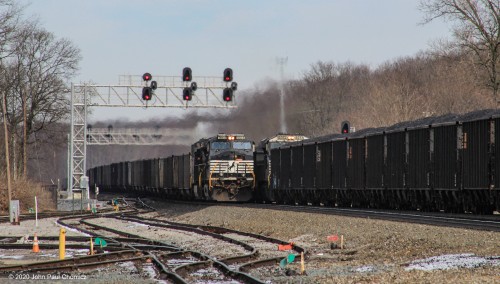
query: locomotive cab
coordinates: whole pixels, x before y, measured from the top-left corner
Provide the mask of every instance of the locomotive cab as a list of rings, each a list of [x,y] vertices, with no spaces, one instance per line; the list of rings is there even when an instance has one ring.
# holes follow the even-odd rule
[[[255,147],[253,142],[246,139],[243,134],[219,134],[214,137],[200,140],[192,146],[192,151],[194,159],[194,177],[197,179],[193,187],[196,188],[195,194],[208,200],[227,201],[247,201],[252,198],[255,182],[253,155]]]

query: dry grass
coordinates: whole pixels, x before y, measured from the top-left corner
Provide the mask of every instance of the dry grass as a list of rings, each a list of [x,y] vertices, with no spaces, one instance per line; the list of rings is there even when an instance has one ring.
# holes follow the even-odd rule
[[[21,208],[21,213],[28,213],[29,209],[35,207],[34,197],[37,196],[38,208],[39,212],[50,210],[55,210],[56,206],[56,194],[52,194],[49,190],[43,188],[41,184],[36,183],[26,180],[20,180],[12,181],[12,200],[19,200]],[[0,178],[0,214],[6,215],[8,211],[8,198],[7,179],[4,173]]]

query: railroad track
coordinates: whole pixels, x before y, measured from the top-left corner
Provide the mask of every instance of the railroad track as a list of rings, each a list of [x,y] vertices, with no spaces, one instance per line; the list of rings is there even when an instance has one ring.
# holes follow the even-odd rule
[[[165,202],[171,202],[185,204],[202,205],[209,206],[213,205],[233,207],[238,207],[260,209],[267,209],[302,212],[319,214],[334,215],[362,218],[367,218],[412,223],[440,226],[461,228],[496,232],[500,232],[500,214],[491,215],[456,214],[436,212],[402,211],[373,209],[332,207],[320,206],[288,205],[269,203],[221,203],[190,201],[171,201],[169,200]]]
[[[151,265],[155,267],[156,279],[168,280],[177,283],[189,283],[202,281],[241,283],[265,283],[247,273],[255,268],[264,266],[275,265],[292,252],[298,256],[306,251],[302,248],[294,245],[290,252],[276,251],[277,245],[287,243],[283,241],[256,234],[246,233],[224,228],[211,226],[195,226],[171,222],[154,218],[140,217],[136,215],[151,212],[155,209],[142,202],[123,198],[121,212],[92,215],[88,214],[60,217],[57,222],[61,225],[72,230],[77,230],[94,238],[98,237],[107,241],[108,247],[99,254],[51,261],[0,267],[0,278],[7,273],[38,273],[84,271],[105,265],[128,262],[133,263],[137,266]],[[141,233],[133,233],[119,226],[114,226],[121,222],[132,228],[139,225],[155,231],[163,232],[174,231],[212,239],[210,245],[226,253],[215,252],[209,253],[184,247],[174,244],[148,238]],[[32,244],[12,244],[18,237],[0,237],[0,248],[19,249],[28,249]],[[78,244],[67,244],[68,248],[82,249],[87,247],[88,237],[67,237],[68,242],[82,242]],[[39,245],[41,249],[57,249],[57,237],[39,237],[45,242],[55,243]],[[40,216],[46,218],[59,216],[59,214],[48,214]],[[228,250],[230,246],[237,247],[244,252],[238,253],[238,249]],[[104,224],[99,225],[94,221],[104,219]]]
[[[342,208],[328,207],[300,206],[269,204],[252,204],[251,207],[290,211],[295,211],[313,213],[337,215],[362,218],[368,218],[393,221],[451,227],[500,232],[500,215],[487,216],[456,214],[451,214],[408,212],[380,210]]]

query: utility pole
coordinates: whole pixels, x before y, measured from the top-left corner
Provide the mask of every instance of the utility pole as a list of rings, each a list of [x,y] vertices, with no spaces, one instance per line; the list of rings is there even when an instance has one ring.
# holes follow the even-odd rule
[[[7,112],[6,107],[6,94],[7,93],[3,92],[2,105],[3,111],[3,115],[5,142],[5,153],[6,167],[7,179],[8,197],[9,215],[11,219],[10,220],[11,224],[13,221],[11,211],[12,213],[11,202],[12,197],[11,194],[12,190],[11,187],[11,183],[9,155],[9,143],[6,112]]]
[[[280,85],[279,83],[280,89],[280,132],[285,133],[287,132],[287,128],[285,118],[285,113],[284,98],[285,94],[284,85],[284,67],[287,63],[288,61],[288,57],[276,57],[276,62],[279,67],[280,71]]]

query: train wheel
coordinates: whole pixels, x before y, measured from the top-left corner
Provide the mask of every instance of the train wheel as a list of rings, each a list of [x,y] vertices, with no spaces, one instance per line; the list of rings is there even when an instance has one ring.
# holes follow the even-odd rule
[[[267,191],[266,198],[266,202],[272,203],[272,202],[276,201],[275,192],[274,190],[268,189]]]

